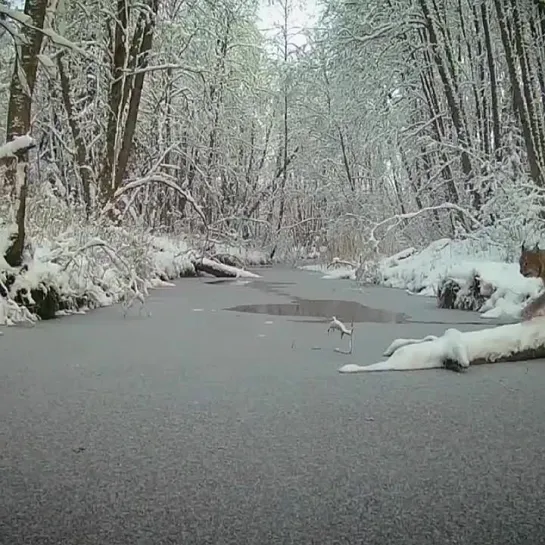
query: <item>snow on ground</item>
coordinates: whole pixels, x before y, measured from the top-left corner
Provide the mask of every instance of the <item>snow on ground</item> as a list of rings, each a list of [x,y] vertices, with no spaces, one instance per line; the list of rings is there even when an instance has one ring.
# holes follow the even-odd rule
[[[304,269],[324,273],[323,279],[341,279],[356,280],[356,272],[357,264],[350,262],[341,260],[338,258],[334,258],[332,262],[326,265],[318,263],[305,265],[300,268]]]
[[[535,298],[542,289],[541,280],[532,278],[524,278],[519,272],[519,264],[506,262],[500,248],[484,247],[471,241],[456,241],[449,239],[439,239],[420,251],[410,248],[390,257],[380,260],[372,276],[362,279],[384,286],[408,290],[412,293],[427,296],[435,296],[443,280],[451,278],[463,287],[471,282],[476,274],[481,278],[481,293],[487,299],[480,310],[483,318],[519,317],[520,311],[529,298]],[[332,265],[316,265],[305,265],[303,268],[323,273],[323,279],[345,278],[353,280],[356,276],[356,267]]]
[[[30,305],[34,304],[33,290],[51,287],[59,294],[62,302],[72,308],[61,308],[58,314],[62,315],[110,305],[120,302],[128,303],[132,300],[142,300],[151,288],[173,286],[169,281],[184,276],[193,276],[195,272],[190,255],[200,253],[199,243],[192,243],[188,238],[157,236],[143,232],[134,232],[118,227],[89,227],[80,229],[74,228],[56,236],[51,241],[46,235],[34,238],[33,258],[25,262],[26,270],[10,267],[2,257],[9,243],[9,237],[13,229],[0,228],[0,287],[7,297],[0,296],[0,325],[9,325],[19,322],[37,320],[21,303],[21,296]],[[267,257],[258,251],[222,244],[215,247],[216,253],[230,253],[239,257],[249,266],[264,263]]]
[[[215,250],[217,254],[229,254],[237,257],[247,264],[255,266],[264,265],[268,264],[270,261],[265,252],[258,250],[246,247],[242,245],[221,243],[215,243]]]
[[[36,312],[47,307],[47,317],[57,314],[65,314],[120,303],[128,307],[134,302],[143,304],[150,288],[173,286],[170,280],[186,276],[195,276],[194,259],[200,257],[206,248],[205,255],[228,254],[239,259],[242,267],[261,265],[267,262],[267,254],[238,243],[225,242],[194,236],[170,236],[158,234],[138,225],[116,226],[101,216],[89,222],[85,217],[84,211],[70,204],[47,183],[33,189],[33,193],[27,202],[27,244],[23,258],[23,268],[11,268],[3,257],[17,229],[0,217],[0,325],[21,322],[31,322],[37,319]],[[17,140],[9,149],[11,153],[18,146],[29,144],[28,139]],[[220,269],[234,271],[222,264]]]
[[[307,270],[320,272],[324,273],[323,279],[340,279],[355,280],[356,278],[355,274],[357,269],[347,266],[339,266],[335,268],[328,268],[327,265],[316,264],[312,264],[301,267]]]

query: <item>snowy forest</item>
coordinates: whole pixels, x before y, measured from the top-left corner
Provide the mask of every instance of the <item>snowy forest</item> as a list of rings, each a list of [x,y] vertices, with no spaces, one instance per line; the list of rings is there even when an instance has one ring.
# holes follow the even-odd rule
[[[469,252],[487,252],[490,261],[516,262],[521,244],[540,240],[545,182],[545,3],[539,0],[337,0],[312,2],[312,24],[304,26],[293,16],[302,10],[299,0],[31,0],[0,0],[0,219],[2,324],[80,307],[145,297],[148,288],[192,272],[205,255],[212,268],[224,253],[225,271],[243,270],[245,264],[319,256],[327,263],[335,258],[361,266],[409,248],[419,251],[438,240],[457,241]],[[260,12],[273,8],[276,18],[265,33]],[[422,290],[406,281],[402,287]]]

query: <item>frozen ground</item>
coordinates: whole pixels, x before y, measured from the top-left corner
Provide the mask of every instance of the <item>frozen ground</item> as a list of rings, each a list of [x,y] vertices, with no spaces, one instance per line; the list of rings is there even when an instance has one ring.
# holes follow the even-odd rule
[[[320,279],[321,275],[276,268],[259,270],[267,284],[208,284],[198,279],[183,279],[174,287],[152,290],[149,305],[153,318],[123,317],[117,306],[34,326],[7,328],[0,342],[0,541],[1,545],[76,543],[83,545],[140,543],[227,544],[237,545],[355,543],[374,545],[486,545],[539,543],[544,535],[543,502],[545,475],[542,462],[545,367],[541,361],[475,367],[463,375],[442,370],[341,376],[336,370],[344,363],[375,362],[394,338],[440,334],[451,325],[357,323],[353,356],[334,354],[333,347],[342,346],[339,337],[325,335],[327,324],[297,323],[289,318],[222,311],[233,305],[290,301],[290,295],[309,298],[354,299],[372,307],[404,312],[421,321],[476,322],[477,313],[438,310],[432,298],[410,296],[400,290],[377,287],[355,290],[352,282]],[[473,325],[456,325],[462,332],[477,328]]]

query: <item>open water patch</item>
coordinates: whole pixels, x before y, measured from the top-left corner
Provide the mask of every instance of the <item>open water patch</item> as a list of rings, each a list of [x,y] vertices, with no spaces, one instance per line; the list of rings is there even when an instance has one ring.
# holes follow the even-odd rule
[[[279,316],[314,318],[323,318],[330,319],[334,316],[345,323],[361,323],[365,322],[386,323],[406,323],[410,317],[402,313],[396,313],[381,309],[372,308],[354,301],[338,300],[296,299],[289,303],[272,303],[240,305],[224,309],[230,311]]]

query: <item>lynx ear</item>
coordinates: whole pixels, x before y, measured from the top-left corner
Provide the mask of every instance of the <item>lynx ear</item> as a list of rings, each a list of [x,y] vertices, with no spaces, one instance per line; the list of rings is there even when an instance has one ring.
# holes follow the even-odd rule
[[[534,251],[540,251],[539,246],[539,242],[536,242],[534,249]]]
[[[525,245],[526,244],[522,243],[521,251],[524,252],[526,251]]]

